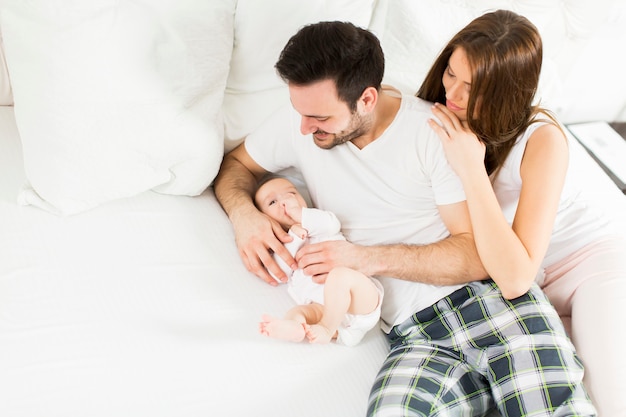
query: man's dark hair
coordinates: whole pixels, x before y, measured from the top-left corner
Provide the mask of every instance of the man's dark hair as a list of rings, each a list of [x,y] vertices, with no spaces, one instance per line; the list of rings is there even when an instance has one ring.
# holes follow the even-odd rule
[[[334,22],[321,22],[305,26],[292,36],[284,48],[275,67],[279,75],[285,82],[297,85],[308,85],[315,82],[329,79],[335,82],[339,98],[347,103],[352,111],[356,111],[356,102],[367,87],[380,88],[384,72],[384,55],[378,39],[370,32],[347,22],[332,21]]]

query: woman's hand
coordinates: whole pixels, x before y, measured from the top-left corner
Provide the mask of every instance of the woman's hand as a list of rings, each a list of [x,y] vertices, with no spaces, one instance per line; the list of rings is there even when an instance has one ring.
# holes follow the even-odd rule
[[[454,170],[462,179],[466,178],[471,174],[484,169],[485,146],[469,128],[466,122],[461,120],[445,106],[439,103],[435,103],[433,107],[433,113],[441,123],[441,125],[432,119],[429,120],[430,127],[437,133],[440,138],[448,161]]]

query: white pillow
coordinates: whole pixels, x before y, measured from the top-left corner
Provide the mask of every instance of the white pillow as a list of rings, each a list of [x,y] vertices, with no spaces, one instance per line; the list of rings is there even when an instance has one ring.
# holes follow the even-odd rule
[[[219,110],[223,97],[231,51],[235,1],[203,2],[192,0],[156,0],[134,1],[102,0],[11,0],[5,2],[1,21],[7,62],[11,76],[17,125],[22,141],[26,174],[32,188],[22,194],[22,201],[65,214],[77,213],[114,199],[131,196],[149,189],[171,194],[198,195],[210,184],[218,171],[223,154],[223,131]]]
[[[371,19],[375,0],[311,0],[305,1],[283,0],[262,1],[256,0],[238,0],[235,22],[235,46],[233,52],[224,105],[225,117],[225,150],[230,150],[243,141],[246,136],[279,107],[289,102],[288,92],[284,83],[277,75],[274,66],[288,39],[304,25],[327,20],[349,21],[360,27],[367,28]]]
[[[4,55],[4,51],[1,33],[0,34],[0,105],[13,105],[13,99],[11,90],[11,86],[5,59]]]
[[[448,2],[437,2],[406,0],[380,0],[375,11],[376,19],[372,22],[371,29],[379,38],[385,54],[386,66],[384,82],[393,86],[407,94],[415,94],[440,51],[456,32],[464,26],[477,14],[473,6],[465,2],[454,1]]]

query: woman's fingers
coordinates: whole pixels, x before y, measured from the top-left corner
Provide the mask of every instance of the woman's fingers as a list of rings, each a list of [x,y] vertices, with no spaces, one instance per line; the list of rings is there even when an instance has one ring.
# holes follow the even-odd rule
[[[463,124],[456,115],[445,106],[440,103],[435,103],[433,106],[433,113],[439,118],[442,123],[444,127],[449,133],[453,131],[458,131],[463,130]]]

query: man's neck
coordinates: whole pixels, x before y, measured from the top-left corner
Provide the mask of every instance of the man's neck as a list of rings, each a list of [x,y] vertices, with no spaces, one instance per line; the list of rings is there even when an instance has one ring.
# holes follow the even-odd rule
[[[401,94],[399,91],[384,85],[380,92],[376,106],[373,115],[372,125],[368,132],[361,136],[352,140],[352,143],[360,149],[362,149],[366,146],[374,141],[381,136],[394,120],[400,107],[401,101]]]

